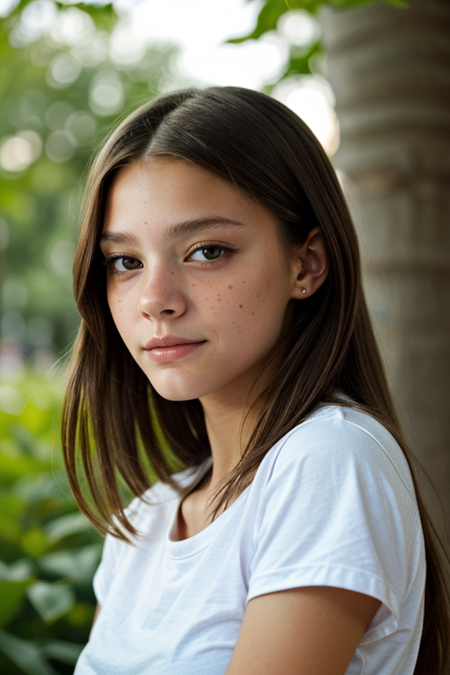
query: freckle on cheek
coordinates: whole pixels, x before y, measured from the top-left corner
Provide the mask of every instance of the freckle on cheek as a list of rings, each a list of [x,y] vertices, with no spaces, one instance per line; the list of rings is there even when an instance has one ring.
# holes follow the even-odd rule
[[[232,289],[232,285],[230,285],[229,284],[228,289]]]
[[[244,305],[239,305],[239,308],[242,308],[243,306]]]

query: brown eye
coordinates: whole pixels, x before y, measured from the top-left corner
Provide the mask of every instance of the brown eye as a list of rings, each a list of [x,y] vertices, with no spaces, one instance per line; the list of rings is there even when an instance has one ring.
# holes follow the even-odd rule
[[[130,257],[123,257],[122,261],[123,265],[126,269],[135,269],[139,267],[141,263],[137,259]]]
[[[137,269],[141,267],[142,263],[137,259],[132,257],[126,256],[116,258],[113,262],[112,265],[113,270],[117,272],[123,272]]]
[[[205,247],[202,247],[193,252],[190,257],[192,260],[199,261],[208,261],[215,260],[221,257],[225,252],[225,248],[220,246],[209,246]]]

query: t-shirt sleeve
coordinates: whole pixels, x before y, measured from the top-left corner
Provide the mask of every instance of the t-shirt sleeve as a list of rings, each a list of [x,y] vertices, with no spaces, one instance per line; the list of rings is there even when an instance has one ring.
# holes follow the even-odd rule
[[[99,604],[103,605],[107,594],[112,584],[121,555],[129,544],[116,538],[111,535],[107,534],[104,543],[101,561],[94,576],[93,583],[94,593]],[[126,515],[137,528],[139,525],[139,518],[143,502],[136,497],[125,510]],[[126,530],[123,534],[127,535]]]
[[[113,583],[119,567],[130,548],[139,544],[141,538],[138,534],[137,538],[132,544],[107,534],[105,538],[101,561],[94,576],[93,583],[94,593],[99,604],[103,605],[107,595]],[[125,509],[126,516],[139,533],[145,525],[149,507],[149,503],[163,501],[173,496],[173,492],[170,487],[162,483],[157,483],[146,493],[140,498],[135,498]],[[191,475],[186,471],[177,475],[183,481]],[[123,528],[124,535],[128,538],[129,534]],[[116,519],[116,523],[121,530],[120,523]]]
[[[254,548],[249,585],[248,600],[260,595],[305,586],[332,586],[365,593],[380,600],[382,605],[364,639],[368,643],[396,630],[402,600],[408,589],[408,568],[419,524],[409,473],[402,476],[392,461],[392,457],[375,437],[362,428],[345,420],[344,413],[339,411],[329,419],[313,419],[294,430],[281,447],[263,486],[254,530]],[[388,435],[395,452],[405,461],[393,438]]]
[[[119,555],[119,551],[120,541],[110,535],[107,535],[104,543],[101,561],[94,576],[93,583],[94,593],[99,604],[103,607],[108,590],[111,585],[115,569]]]

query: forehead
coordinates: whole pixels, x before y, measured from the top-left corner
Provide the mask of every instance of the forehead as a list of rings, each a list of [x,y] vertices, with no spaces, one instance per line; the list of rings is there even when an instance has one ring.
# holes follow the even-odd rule
[[[108,192],[108,198],[124,197],[128,195],[139,202],[144,201],[149,204],[148,198],[152,198],[154,203],[162,202],[169,198],[176,198],[175,204],[181,201],[188,203],[194,200],[210,201],[211,198],[220,199],[222,195],[224,200],[231,195],[235,198],[242,194],[228,182],[186,160],[161,157],[157,157],[142,161],[133,163],[119,170],[115,176]]]
[[[237,222],[256,229],[275,225],[275,219],[269,211],[227,181],[185,160],[153,158],[149,161],[135,163],[118,171],[113,180],[107,195],[103,226],[103,232],[127,229],[137,225],[158,228],[174,227],[177,223],[219,217],[224,222]]]

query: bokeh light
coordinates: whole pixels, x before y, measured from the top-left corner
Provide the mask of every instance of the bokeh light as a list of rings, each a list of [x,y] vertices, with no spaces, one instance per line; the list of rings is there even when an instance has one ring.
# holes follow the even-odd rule
[[[46,141],[45,148],[47,156],[53,161],[57,163],[62,163],[67,161],[73,157],[77,145],[76,140],[72,134],[66,130],[58,130],[51,133]]]
[[[290,43],[299,47],[306,47],[318,40],[320,36],[320,28],[317,20],[310,14],[304,10],[291,10],[281,16],[277,23],[277,29]]]
[[[25,6],[20,15],[20,21],[13,30],[10,36],[10,41],[12,46],[18,48],[23,47],[37,40],[47,33],[54,24],[58,11],[55,3],[50,0],[35,0]]]
[[[49,85],[55,88],[64,88],[74,83],[78,78],[82,70],[82,66],[76,58],[69,52],[62,52],[55,56],[52,61],[47,72],[47,81]]]
[[[51,250],[49,260],[52,271],[58,276],[64,277],[65,276],[71,276],[75,253],[75,247],[74,243],[67,240],[61,240],[55,244]]]
[[[40,137],[34,130],[24,130],[16,135],[3,139],[0,149],[0,164],[2,168],[8,172],[14,173],[23,171],[36,161],[40,155],[42,150],[42,142]]]
[[[100,116],[108,116],[117,113],[122,107],[124,103],[124,90],[123,85],[117,73],[111,70],[98,74],[92,81],[89,97],[90,106],[94,113]]]
[[[65,45],[72,47],[87,39],[91,38],[95,32],[95,26],[91,17],[85,12],[75,7],[71,7],[59,12],[56,18],[53,22],[49,33],[49,37],[56,42]]]
[[[314,75],[288,79],[281,82],[276,86],[273,92],[273,96],[293,110],[311,129],[329,155],[334,154],[339,144],[339,127],[337,118],[334,108],[334,97],[330,86],[326,80],[318,76]]]

